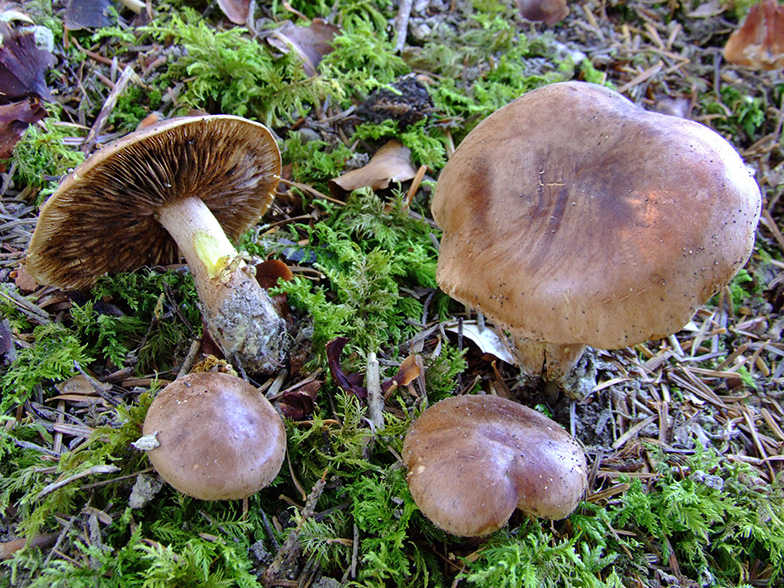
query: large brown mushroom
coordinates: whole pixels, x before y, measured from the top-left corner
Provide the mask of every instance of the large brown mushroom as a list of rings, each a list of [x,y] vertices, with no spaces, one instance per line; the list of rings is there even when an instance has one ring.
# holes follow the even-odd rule
[[[103,274],[134,270],[142,265],[169,264],[179,259],[178,249],[187,262],[195,280],[207,328],[228,359],[237,360],[250,372],[274,371],[285,359],[288,342],[284,321],[275,311],[265,290],[255,281],[252,268],[245,263],[231,242],[255,224],[271,203],[281,170],[280,154],[272,134],[263,125],[234,116],[220,115],[174,119],[138,131],[95,153],[66,178],[41,209],[39,220],[28,250],[27,271],[41,283],[67,289],[89,288]]]
[[[204,500],[228,500],[248,497],[271,483],[278,474],[285,455],[286,438],[282,420],[270,403],[255,387],[238,377],[218,372],[196,372],[170,383],[159,393],[148,410],[143,429],[144,435],[154,435],[159,445],[148,451],[149,458],[158,473],[171,485],[182,493]]]
[[[511,333],[517,357],[524,372],[563,383],[587,345],[611,350],[666,336],[685,326],[694,312],[735,275],[751,254],[761,205],[760,190],[732,145],[702,124],[644,110],[606,87],[578,82],[552,84],[530,92],[489,116],[465,138],[440,175],[432,204],[434,218],[443,231],[437,274],[438,284],[448,295],[483,313]]]
[[[413,423],[404,441],[403,457],[408,470],[408,482],[412,497],[422,512],[437,526],[450,533],[462,536],[484,536],[502,527],[517,508],[528,514],[554,520],[565,518],[575,509],[587,488],[587,466],[584,453],[573,439],[561,426],[542,414],[510,400],[493,396],[460,396],[446,399],[430,407]]]

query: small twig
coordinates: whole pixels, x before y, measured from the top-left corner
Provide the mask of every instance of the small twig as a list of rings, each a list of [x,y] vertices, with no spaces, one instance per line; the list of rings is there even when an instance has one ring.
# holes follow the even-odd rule
[[[394,23],[396,34],[395,52],[401,52],[405,46],[410,15],[413,4],[413,0],[400,0],[400,4]]]
[[[103,464],[99,465],[93,466],[79,473],[48,485],[42,489],[36,497],[35,500],[39,500],[48,494],[77,480],[90,475],[99,474],[114,473],[120,471],[119,467],[109,464]]]
[[[31,539],[22,538],[0,543],[0,561],[6,561],[12,558],[17,552],[26,547],[31,547],[43,549],[48,548],[53,546],[57,540],[59,534],[43,534],[39,535],[34,535]]]
[[[380,432],[384,427],[384,419],[383,415],[384,405],[384,398],[382,392],[380,380],[380,369],[378,360],[374,352],[369,352],[367,360],[366,379],[366,383],[368,394],[368,417],[371,422],[376,433]]]
[[[290,531],[284,543],[277,553],[273,561],[265,571],[262,577],[262,582],[267,585],[275,585],[278,573],[284,565],[293,560],[299,554],[301,547],[299,541],[302,528],[306,520],[315,514],[315,507],[325,488],[328,470],[325,470],[323,475],[315,484],[311,492],[308,496],[304,507],[300,514],[300,520],[296,527]]]
[[[647,426],[658,418],[657,415],[652,415],[638,423],[629,429],[611,445],[613,449],[618,449],[623,446],[626,442],[635,437]]]
[[[51,322],[49,315],[43,310],[16,292],[11,288],[0,288],[0,297],[4,298],[12,304],[18,307],[21,312],[34,322],[41,325],[48,324]]]
[[[98,137],[104,127],[120,96],[123,92],[128,83],[134,75],[134,71],[131,65],[127,65],[122,74],[107,98],[86,138],[81,147],[83,153],[88,153],[93,150]]]
[[[327,195],[312,187],[301,183],[281,178],[279,183],[281,184],[298,189],[313,196],[324,199],[328,201],[341,206],[345,206],[346,203]]]
[[[194,339],[191,343],[189,350],[177,374],[176,379],[179,379],[185,376],[193,366],[198,355],[201,345],[201,339]]]

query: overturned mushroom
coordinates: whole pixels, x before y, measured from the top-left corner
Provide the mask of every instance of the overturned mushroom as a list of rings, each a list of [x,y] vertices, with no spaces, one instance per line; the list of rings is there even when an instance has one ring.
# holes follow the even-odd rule
[[[279,471],[285,455],[286,438],[281,418],[263,394],[244,380],[228,374],[216,372],[196,372],[172,382],[161,391],[150,406],[144,424],[144,435],[155,435],[158,446],[148,451],[149,458],[158,473],[173,487],[183,493],[204,500],[225,500],[245,498],[255,493],[272,482]]]
[[[512,334],[516,356],[524,372],[563,384],[587,345],[607,349],[619,348],[672,334],[686,324],[695,311],[734,276],[750,256],[761,205],[760,191],[735,149],[709,128],[687,120],[644,111],[614,91],[592,84],[568,81],[534,90],[492,114],[466,137],[440,175],[432,204],[434,218],[443,231],[436,280],[448,295],[484,313]]]
[[[450,533],[462,536],[483,536],[502,527],[517,507],[527,514],[555,520],[565,518],[576,508],[587,488],[587,467],[584,453],[573,439],[560,425],[538,412],[507,399],[491,396],[460,396],[444,400],[428,408],[412,425],[404,441],[403,457],[408,470],[408,481],[411,494],[421,511],[437,526]]]
[[[178,258],[178,247],[193,274],[207,327],[227,358],[238,360],[249,372],[273,371],[284,361],[288,344],[284,320],[276,312],[266,292],[255,280],[252,269],[243,261],[231,242],[256,223],[270,204],[279,179],[281,161],[276,142],[264,125],[237,117],[220,115],[175,119],[137,131],[94,154],[65,179],[43,207],[28,251],[27,270],[40,283],[67,289],[89,288],[102,274],[133,270],[143,265],[174,263]]]

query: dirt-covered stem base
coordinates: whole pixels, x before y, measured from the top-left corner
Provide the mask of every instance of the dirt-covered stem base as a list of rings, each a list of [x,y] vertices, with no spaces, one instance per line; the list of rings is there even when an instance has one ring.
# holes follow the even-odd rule
[[[241,258],[206,205],[199,198],[191,197],[157,210],[158,219],[176,242],[192,273],[201,304],[204,320],[211,335],[229,360],[236,360],[248,372],[272,372],[280,367],[287,355],[288,339],[284,320],[276,312],[267,293],[257,282],[254,268],[250,267]]]

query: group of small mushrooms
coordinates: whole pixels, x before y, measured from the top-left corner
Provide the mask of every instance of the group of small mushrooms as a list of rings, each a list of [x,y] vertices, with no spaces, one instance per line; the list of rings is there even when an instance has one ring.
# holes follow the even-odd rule
[[[274,372],[285,362],[289,341],[286,325],[250,266],[230,243],[256,224],[271,203],[281,173],[281,160],[276,141],[266,126],[238,117],[218,115],[174,119],[134,132],[96,153],[73,171],[43,206],[28,252],[27,271],[40,283],[67,289],[88,288],[105,274],[133,270],[143,265],[170,264],[184,257],[193,276],[206,328],[226,357],[253,373]],[[183,493],[207,500],[245,498],[270,483],[279,471],[285,453],[285,434],[281,418],[263,395],[241,378],[221,373],[193,373],[166,386],[155,399],[145,421],[144,434],[155,437],[149,457],[162,477]]]
[[[751,253],[761,208],[760,190],[735,149],[718,134],[696,122],[646,111],[607,87],[579,82],[564,82],[533,90],[487,117],[462,142],[440,174],[432,204],[433,217],[443,231],[437,273],[438,286],[451,297],[483,313],[508,332],[522,372],[558,382],[570,393],[568,376],[588,345],[611,350],[673,334],[744,265]],[[586,489],[587,470],[584,454],[564,430],[544,416],[499,398],[470,397],[446,400],[428,409],[412,427],[403,446],[411,493],[421,510],[442,528],[457,535],[482,535],[501,527],[516,507],[528,513],[554,519],[569,515]]]
[[[522,371],[563,384],[587,345],[611,350],[665,336],[684,326],[696,310],[733,277],[751,254],[761,203],[760,190],[737,153],[720,135],[697,123],[644,110],[605,86],[567,81],[531,91],[488,117],[465,138],[441,173],[432,204],[433,216],[443,231],[436,279],[445,293],[485,315],[508,333]],[[254,371],[270,371],[283,362],[288,342],[284,324],[230,241],[256,222],[270,203],[280,172],[280,157],[274,140],[264,126],[229,115],[173,120],[133,134],[96,154],[71,174],[44,206],[30,248],[27,269],[40,282],[66,288],[87,288],[102,274],[175,261],[180,251],[193,273],[207,327],[227,357]],[[411,427],[402,449],[412,496],[424,514],[445,531],[462,536],[483,536],[503,526],[515,509],[552,520],[567,517],[587,490],[586,456],[571,436],[552,420],[513,401],[491,396],[464,396],[441,401],[425,411]],[[168,385],[153,402],[144,428],[160,445],[148,453],[157,471],[179,491],[205,499],[242,498],[259,490],[277,475],[285,450],[285,432],[274,407],[248,383],[225,374],[196,373]]]

